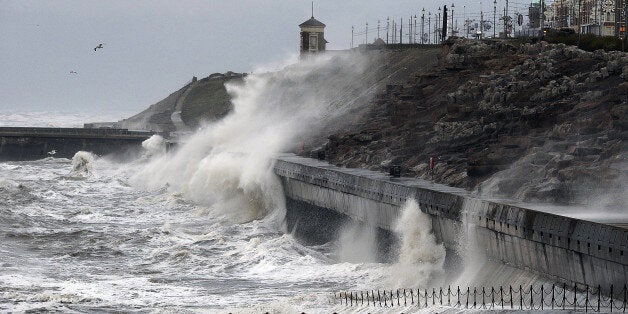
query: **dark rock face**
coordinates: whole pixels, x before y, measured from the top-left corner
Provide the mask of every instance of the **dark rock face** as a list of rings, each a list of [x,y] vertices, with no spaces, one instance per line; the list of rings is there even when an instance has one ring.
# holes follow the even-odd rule
[[[561,202],[579,201],[592,193],[613,189],[626,173],[625,158],[628,117],[628,55],[620,52],[586,52],[571,46],[545,44],[513,46],[501,42],[485,43],[460,40],[445,46],[437,65],[428,71],[418,69],[401,80],[387,85],[374,102],[370,114],[357,130],[331,136],[323,149],[328,160],[338,165],[387,171],[390,165],[401,165],[402,175],[430,179],[429,158],[435,157],[434,179],[439,182],[470,189],[478,188],[483,193],[526,200]],[[412,59],[414,51],[407,49],[405,58]]]

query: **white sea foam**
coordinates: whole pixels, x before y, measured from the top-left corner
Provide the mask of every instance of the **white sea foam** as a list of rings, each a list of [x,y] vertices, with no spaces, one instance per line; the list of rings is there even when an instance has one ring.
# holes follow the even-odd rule
[[[145,152],[144,155],[147,157],[163,155],[166,151],[166,144],[164,139],[161,135],[155,134],[148,139],[142,142],[142,146]]]
[[[95,157],[92,153],[84,151],[79,151],[73,156],[72,161],[72,174],[79,175],[83,176],[92,174],[94,159],[95,161]]]
[[[443,268],[446,252],[443,244],[437,244],[435,236],[432,231],[431,218],[420,210],[419,206],[414,199],[409,199],[404,205],[401,213],[395,225],[395,230],[400,236],[401,243],[398,256],[397,262],[390,267],[390,284],[394,287],[424,287],[432,283],[431,281],[443,274]]]

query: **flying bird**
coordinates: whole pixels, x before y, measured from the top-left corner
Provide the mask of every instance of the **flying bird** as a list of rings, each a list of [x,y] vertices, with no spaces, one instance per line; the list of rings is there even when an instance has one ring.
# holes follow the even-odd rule
[[[103,48],[103,44],[101,43],[93,49],[95,50],[93,51],[97,51],[97,49],[102,49]]]
[[[77,74],[77,72],[73,70],[72,70],[68,73],[73,74]]]

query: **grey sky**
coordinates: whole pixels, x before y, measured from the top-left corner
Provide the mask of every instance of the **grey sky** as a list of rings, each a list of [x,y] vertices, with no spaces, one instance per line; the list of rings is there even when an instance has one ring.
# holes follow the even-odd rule
[[[249,72],[257,65],[280,61],[298,52],[298,25],[310,17],[310,0],[181,0],[177,1],[155,0],[65,0],[45,1],[23,0],[0,0],[0,111],[46,111],[107,113],[117,111],[136,112],[161,99],[182,86],[194,75],[204,77],[212,73],[230,71]],[[366,21],[374,28],[380,18],[383,24],[387,16],[398,19],[419,13],[422,7],[435,12],[437,7],[448,2],[389,0],[317,0],[315,4],[315,17],[326,24],[326,37],[329,42],[328,49],[347,49],[351,40],[351,24],[362,30]],[[479,1],[455,1],[457,12],[466,3],[468,16],[479,10]],[[104,48],[94,52],[93,47],[104,42]],[[483,8],[492,12],[492,1]],[[356,38],[356,42],[364,41],[364,37]]]

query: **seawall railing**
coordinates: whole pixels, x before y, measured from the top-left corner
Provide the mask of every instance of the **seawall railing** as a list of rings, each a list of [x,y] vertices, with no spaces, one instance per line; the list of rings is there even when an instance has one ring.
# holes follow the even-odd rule
[[[606,289],[599,286],[591,290],[588,285],[582,290],[578,290],[577,286],[569,287],[565,284],[561,285],[552,285],[493,287],[469,287],[463,288],[459,286],[453,289],[449,285],[447,288],[379,290],[345,291],[334,293],[332,299],[334,303],[351,307],[365,308],[372,307],[379,308],[410,307],[425,308],[440,306],[469,309],[502,310],[558,310],[604,312],[620,312],[625,313],[628,305],[628,293],[626,284],[618,290],[612,285]]]

